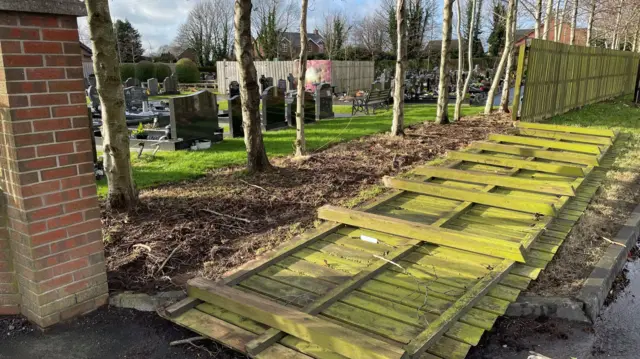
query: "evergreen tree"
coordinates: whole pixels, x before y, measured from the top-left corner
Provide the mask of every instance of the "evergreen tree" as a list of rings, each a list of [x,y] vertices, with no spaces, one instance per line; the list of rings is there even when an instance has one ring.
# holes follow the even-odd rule
[[[396,9],[392,4],[388,10],[388,31],[390,43],[391,43],[392,53],[397,54],[397,26]]]
[[[142,47],[141,36],[136,28],[135,29],[129,21],[125,19],[125,21],[117,20],[114,26],[116,34],[118,55],[121,63],[133,63],[139,61],[144,52]]]
[[[488,40],[489,48],[489,54],[492,56],[498,56],[500,55],[505,42],[506,30],[505,23],[506,25],[506,20],[507,10],[505,5],[499,1],[496,1],[493,5],[493,19],[492,23],[493,27],[490,35]]]
[[[407,2],[407,35],[407,54],[409,59],[420,59],[424,57],[424,39],[428,21],[432,15],[428,10],[424,3],[424,0],[411,0]]]
[[[284,30],[278,27],[277,18],[277,4],[273,3],[265,12],[261,14],[259,21],[259,32],[256,39],[256,42],[260,50],[258,53],[262,59],[278,59],[278,52],[279,40],[281,37]]]

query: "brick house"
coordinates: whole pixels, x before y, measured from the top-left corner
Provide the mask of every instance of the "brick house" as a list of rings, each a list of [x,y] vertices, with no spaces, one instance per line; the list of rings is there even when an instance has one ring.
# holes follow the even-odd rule
[[[518,46],[526,42],[526,40],[535,38],[535,28],[529,29],[518,29],[515,34],[516,46]],[[563,22],[561,27],[559,40],[558,42],[566,44],[570,44],[571,24],[568,22]],[[586,46],[586,28],[575,28],[575,39],[574,44],[580,46]],[[549,24],[550,28],[548,34],[548,39],[553,42],[555,38],[555,19],[551,18]],[[540,27],[540,33],[544,33],[544,23]]]
[[[297,58],[300,52],[301,47],[300,42],[300,32],[286,32],[281,35],[279,50],[279,58],[285,60],[289,60]],[[324,47],[324,41],[317,29],[312,33],[308,33],[308,55],[321,54],[325,52]]]

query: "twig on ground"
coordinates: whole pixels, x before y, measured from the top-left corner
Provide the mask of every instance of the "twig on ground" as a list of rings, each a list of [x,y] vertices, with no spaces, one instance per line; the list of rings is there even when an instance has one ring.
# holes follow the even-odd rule
[[[156,273],[156,272],[160,272],[162,270],[169,260],[174,254],[182,245],[185,242],[182,242],[176,246],[165,259],[162,263],[158,268],[158,269],[153,272],[152,275]]]
[[[143,244],[135,244],[131,247],[136,248],[141,248],[145,249],[150,252],[152,251],[150,246]]]
[[[626,247],[626,245],[621,243],[615,242],[605,237],[603,237],[601,238],[610,244],[615,245],[617,245],[623,247],[627,248]]]
[[[259,189],[265,192],[268,192],[265,188],[261,187],[260,186],[249,183],[248,182],[241,179],[240,180],[240,181],[248,185]]]
[[[203,340],[207,339],[206,337],[202,336],[198,336],[194,337],[180,340],[173,341],[169,343],[170,346],[174,346],[191,343],[195,341]]]
[[[231,218],[237,220],[242,221],[246,223],[251,223],[251,221],[245,218],[238,217],[229,215],[215,211],[201,208],[201,211],[216,215]]]

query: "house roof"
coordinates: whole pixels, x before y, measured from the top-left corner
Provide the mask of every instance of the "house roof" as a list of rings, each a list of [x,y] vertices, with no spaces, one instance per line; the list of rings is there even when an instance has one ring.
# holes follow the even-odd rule
[[[529,29],[517,29],[515,32],[515,41],[517,42],[522,39],[526,37],[533,32],[534,32],[535,29],[531,28]]]
[[[86,52],[90,55],[92,55],[92,49],[88,46],[81,42],[80,41],[80,46],[82,50]]]
[[[432,40],[428,42],[426,47],[426,51],[431,52],[437,52],[441,51],[442,45],[442,40]],[[450,51],[458,51],[458,39],[453,39],[450,41],[449,48],[450,46]],[[462,39],[463,47],[467,47],[467,41],[466,39]]]
[[[300,46],[300,33],[296,32],[285,32],[282,34],[282,38],[288,40],[292,44],[291,46],[295,48]],[[309,40],[314,42],[315,44],[319,44],[323,39],[321,35],[320,34],[312,33],[308,33],[307,36]]]

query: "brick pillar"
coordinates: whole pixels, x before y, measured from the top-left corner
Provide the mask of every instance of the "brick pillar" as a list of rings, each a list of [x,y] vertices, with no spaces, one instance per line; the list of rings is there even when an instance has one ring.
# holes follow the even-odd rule
[[[46,327],[76,315],[88,312],[105,303],[108,297],[101,230],[100,214],[93,171],[91,140],[87,131],[88,122],[83,80],[82,60],[77,28],[76,15],[82,15],[84,4],[76,0],[0,0],[0,168],[2,172],[0,182],[6,201],[6,231],[0,226],[0,314],[19,311],[40,326]]]

